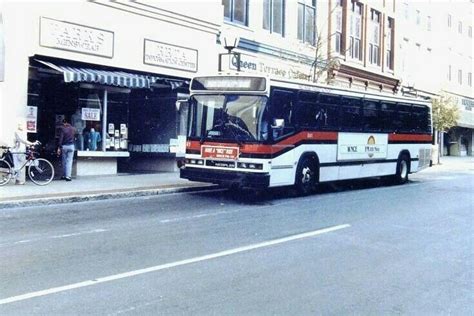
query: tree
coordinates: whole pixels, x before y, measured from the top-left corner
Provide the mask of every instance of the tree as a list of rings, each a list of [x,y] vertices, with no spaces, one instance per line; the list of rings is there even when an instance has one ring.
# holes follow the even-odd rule
[[[459,118],[459,110],[453,97],[446,94],[442,94],[438,97],[432,99],[433,126],[435,130],[436,136],[436,141],[438,148],[437,163],[439,163],[442,146],[439,141],[440,139],[441,133],[446,132],[452,127],[456,125]]]

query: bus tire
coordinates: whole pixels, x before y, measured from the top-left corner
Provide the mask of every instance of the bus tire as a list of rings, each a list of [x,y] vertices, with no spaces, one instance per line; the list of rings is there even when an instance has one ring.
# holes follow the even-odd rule
[[[404,154],[402,154],[399,158],[397,162],[396,173],[394,177],[395,183],[398,184],[404,184],[404,183],[408,182],[408,177],[410,170],[410,160],[408,155]]]
[[[318,181],[318,175],[319,169],[318,171],[316,160],[309,156],[307,156],[302,158],[298,164],[295,177],[295,188],[298,194],[302,196],[308,195],[314,192],[316,188]]]

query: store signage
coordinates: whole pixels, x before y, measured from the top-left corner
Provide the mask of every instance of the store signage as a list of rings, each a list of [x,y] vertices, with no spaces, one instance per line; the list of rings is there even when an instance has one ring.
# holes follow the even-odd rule
[[[87,121],[100,121],[100,109],[98,108],[82,108],[81,119]]]
[[[308,65],[287,63],[280,60],[273,60],[258,58],[250,55],[242,54],[240,56],[240,71],[261,74],[272,77],[276,77],[288,79],[309,80],[311,79],[310,72],[310,66]],[[238,61],[237,57],[232,54],[229,58],[229,70],[237,71]]]
[[[338,138],[338,150],[337,157],[338,161],[351,160],[359,160],[382,159],[387,157],[388,134],[374,134],[362,133],[358,134],[348,133],[339,133]]]
[[[36,133],[37,131],[37,109],[39,109],[35,106],[27,106],[26,124],[26,128],[27,132],[32,133]]]
[[[40,20],[40,46],[77,52],[87,54],[111,58],[113,57],[114,36],[113,32],[62,21],[41,17]]]
[[[198,68],[198,52],[197,50],[174,45],[159,42],[146,39],[144,41],[144,63],[150,65],[170,68],[192,72],[197,72]]]
[[[202,146],[201,149],[201,154],[202,158],[209,158],[230,159],[237,159],[239,155],[239,148],[237,147],[231,147],[209,146]]]
[[[461,101],[462,105],[463,105],[465,110],[468,111],[472,111],[474,108],[474,100],[470,99],[466,99],[464,97]]]

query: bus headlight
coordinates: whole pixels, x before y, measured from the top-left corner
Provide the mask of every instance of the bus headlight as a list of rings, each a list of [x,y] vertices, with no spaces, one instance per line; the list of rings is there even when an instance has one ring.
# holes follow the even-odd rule
[[[197,165],[204,165],[204,161],[201,159],[186,159],[185,162],[186,164]]]
[[[254,170],[262,170],[263,168],[263,164],[253,163],[251,163],[239,162],[237,166],[238,166],[238,168]]]

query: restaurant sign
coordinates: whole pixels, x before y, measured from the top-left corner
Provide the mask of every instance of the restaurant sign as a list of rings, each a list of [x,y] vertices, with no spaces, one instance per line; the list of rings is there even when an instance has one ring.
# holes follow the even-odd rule
[[[48,18],[42,17],[40,19],[40,46],[77,52],[86,54],[112,58],[113,56],[114,36],[113,32],[67,22],[60,21]]]

